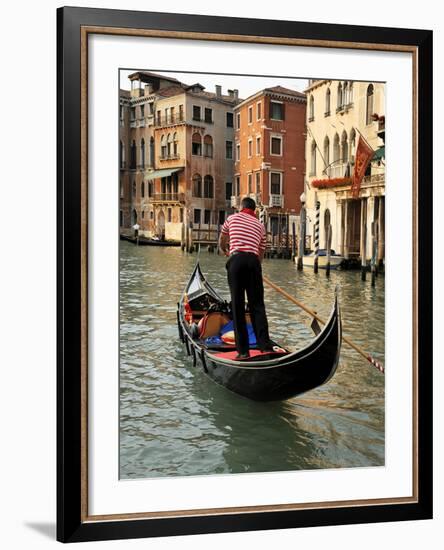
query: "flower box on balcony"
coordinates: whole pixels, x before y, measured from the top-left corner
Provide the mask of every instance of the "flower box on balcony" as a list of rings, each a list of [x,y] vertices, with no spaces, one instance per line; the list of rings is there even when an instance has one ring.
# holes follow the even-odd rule
[[[352,181],[351,177],[344,177],[340,178],[318,179],[312,181],[311,184],[314,187],[318,189],[326,189],[335,187],[340,186],[351,185]]]

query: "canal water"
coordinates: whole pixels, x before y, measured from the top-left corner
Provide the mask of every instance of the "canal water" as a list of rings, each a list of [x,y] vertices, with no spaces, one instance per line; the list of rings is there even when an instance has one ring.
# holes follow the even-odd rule
[[[201,369],[194,368],[178,338],[176,320],[176,305],[197,259],[197,254],[185,254],[178,248],[139,246],[120,241],[120,478],[127,479],[178,476],[379,466],[384,465],[384,376],[344,343],[337,372],[327,384],[303,395],[283,402],[256,403],[235,395],[207,378]],[[299,273],[291,260],[264,260],[263,273],[324,318],[330,314],[335,286],[339,284],[344,334],[384,363],[384,278],[378,276],[375,289],[362,280],[358,271],[332,272],[328,281],[322,269],[316,276],[310,268]],[[313,336],[307,314],[272,289],[265,287],[265,299],[272,339],[293,349],[304,345]],[[213,286],[228,298],[225,258],[202,251],[199,257],[202,269]]]

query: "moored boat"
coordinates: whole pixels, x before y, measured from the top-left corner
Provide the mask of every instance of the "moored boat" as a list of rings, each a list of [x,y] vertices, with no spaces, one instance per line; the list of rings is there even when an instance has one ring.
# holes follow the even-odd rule
[[[339,360],[342,332],[340,311],[337,294],[329,318],[324,327],[305,347],[295,351],[291,351],[276,344],[271,351],[262,352],[253,345],[250,345],[250,358],[240,360],[235,359],[237,353],[232,342],[221,340],[219,335],[231,318],[230,306],[214,289],[205,278],[198,263],[189,280],[178,304],[177,317],[179,336],[186,348],[188,355],[192,356],[194,366],[200,366],[213,381],[242,396],[256,401],[268,401],[285,400],[313,389],[327,382],[335,373]]]

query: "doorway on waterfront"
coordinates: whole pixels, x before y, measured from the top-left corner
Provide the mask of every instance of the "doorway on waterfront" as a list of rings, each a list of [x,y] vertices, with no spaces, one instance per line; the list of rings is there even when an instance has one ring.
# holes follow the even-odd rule
[[[159,213],[157,221],[157,234],[161,240],[165,240],[165,215],[162,209]]]
[[[360,253],[360,241],[361,233],[360,229],[361,221],[361,200],[348,200],[346,206],[346,213],[347,211],[345,227],[345,253],[346,257],[359,257]]]

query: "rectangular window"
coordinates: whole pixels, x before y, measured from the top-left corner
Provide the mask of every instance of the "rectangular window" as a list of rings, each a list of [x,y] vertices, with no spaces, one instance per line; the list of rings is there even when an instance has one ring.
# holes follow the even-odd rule
[[[212,109],[210,108],[205,108],[205,122],[210,123],[214,122],[213,121],[212,118]]]
[[[149,103],[149,114],[152,115],[154,114],[154,103]]]
[[[278,172],[275,173],[271,172],[270,175],[270,193],[276,195],[281,195],[281,184],[282,174]]]
[[[170,208],[168,208],[167,213],[167,221],[170,223],[172,220],[172,209]]]
[[[252,124],[253,120],[253,106],[249,106],[248,109],[248,124]]]
[[[136,117],[135,108],[136,107],[131,107],[130,110],[130,120],[133,121],[134,121]]]
[[[253,148],[252,143],[252,139],[249,139],[248,142],[248,157],[251,158],[252,156],[252,150]]]
[[[145,109],[144,105],[141,105],[140,108],[140,114],[141,118],[144,118],[145,114]]]
[[[121,104],[119,108],[120,114],[120,120],[123,120],[124,116],[124,112],[123,107]]]
[[[229,127],[233,128],[233,113],[229,112],[227,112],[226,115],[226,126]]]
[[[220,210],[219,213],[219,222],[218,220],[219,225],[223,225],[225,221],[225,212],[224,210]]]
[[[257,120],[260,120],[262,117],[262,104],[263,103],[259,102],[257,104]]]
[[[261,154],[261,137],[259,136],[257,137],[256,138],[256,154],[259,155]]]
[[[201,221],[201,210],[199,209],[194,209],[194,222],[195,224],[199,224]]]
[[[282,137],[278,136],[272,136],[271,139],[271,154],[281,156],[282,154]]]
[[[205,211],[204,209],[204,224],[210,224],[211,222],[211,211],[206,209]]]
[[[240,144],[236,144],[236,161],[240,161]]]
[[[248,175],[248,189],[247,193],[250,194],[252,193],[252,175],[250,172]]]
[[[183,208],[180,208],[179,212],[180,216],[180,223],[183,223],[184,219],[184,212]]]
[[[235,183],[236,181],[235,190],[235,195],[238,196],[240,195],[240,176],[236,176]]]
[[[168,112],[169,112],[168,108],[165,108],[164,111],[164,123],[168,124],[167,123],[169,122],[168,117]]]
[[[226,141],[226,158],[228,159],[232,159],[233,157],[233,142],[231,141]]]
[[[270,118],[276,120],[284,120],[284,104],[272,101],[270,103]]]
[[[142,219],[146,218],[145,217],[145,212],[146,211],[142,210]]]
[[[256,182],[256,193],[259,194],[260,194],[261,190],[261,174],[260,172],[256,172],[255,176]]]
[[[183,121],[184,119],[183,105],[179,105],[179,121]]]
[[[240,113],[237,113],[236,118],[236,125],[237,129],[240,129]]]
[[[150,211],[150,220],[153,220],[154,218],[154,211]]]
[[[201,119],[201,108],[202,107],[193,105],[193,120],[200,121]]]
[[[157,112],[157,125],[161,125],[161,112],[159,109]]]
[[[230,200],[232,195],[232,182],[226,182],[225,187],[225,196],[226,200]]]
[[[175,121],[174,117],[175,113],[175,109],[176,108],[172,107],[170,109],[170,120],[173,124]]]
[[[124,211],[120,210],[120,214],[119,219],[120,226],[123,226],[123,212]]]

